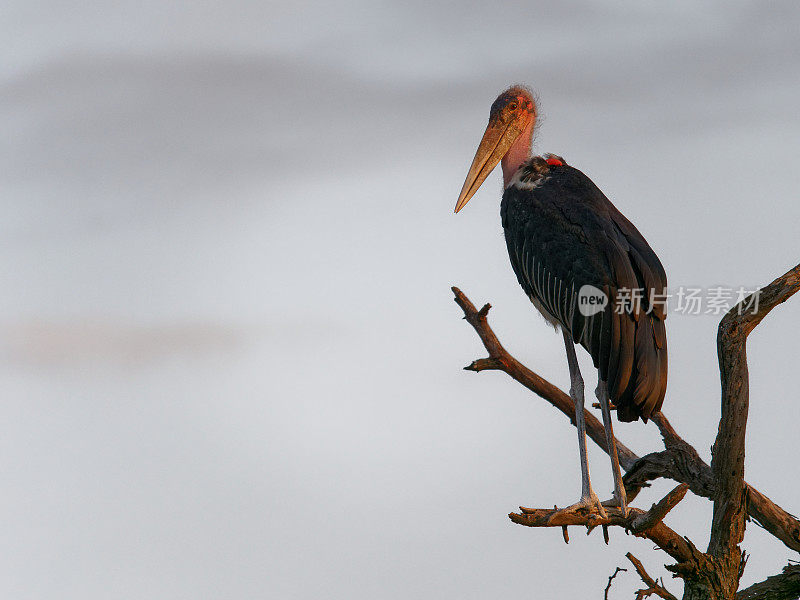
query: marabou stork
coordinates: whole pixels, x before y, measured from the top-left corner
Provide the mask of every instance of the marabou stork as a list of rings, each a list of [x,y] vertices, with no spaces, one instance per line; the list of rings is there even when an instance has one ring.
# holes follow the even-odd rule
[[[666,275],[659,259],[636,228],[583,173],[555,155],[531,156],[532,137],[537,117],[537,105],[529,89],[516,85],[500,94],[491,107],[489,122],[458,198],[454,212],[461,210],[500,161],[504,180],[501,217],[512,267],[522,288],[545,319],[563,333],[571,381],[570,394],[575,407],[582,476],[581,499],[569,509],[606,512],[591,487],[586,454],[583,383],[574,346],[577,342],[589,352],[599,373],[596,393],[600,403],[614,478],[614,499],[604,504],[619,507],[626,514],[626,502],[611,421],[610,401],[615,405],[619,421],[646,420],[661,408],[667,383],[667,350],[665,324]],[[597,304],[590,304],[593,295]]]

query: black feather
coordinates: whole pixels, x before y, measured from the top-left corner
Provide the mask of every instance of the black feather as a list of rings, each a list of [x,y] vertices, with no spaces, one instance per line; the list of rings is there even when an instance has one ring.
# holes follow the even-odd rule
[[[585,174],[568,165],[549,167],[541,157],[535,157],[521,168],[519,179],[505,190],[501,207],[501,216],[512,267],[525,293],[540,306],[548,320],[559,325],[589,352],[602,377],[608,384],[610,399],[617,405],[620,421],[647,419],[661,407],[666,389],[667,369],[667,348],[664,304],[650,305],[651,295],[666,293],[666,275],[659,259],[632,223],[620,213]],[[583,316],[578,305],[578,292],[586,284],[605,292],[609,300],[604,310],[591,317]],[[641,289],[642,304],[637,311],[619,313],[617,305],[623,290]]]

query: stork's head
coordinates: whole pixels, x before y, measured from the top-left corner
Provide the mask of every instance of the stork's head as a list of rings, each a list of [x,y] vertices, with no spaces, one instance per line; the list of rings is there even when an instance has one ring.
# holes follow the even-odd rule
[[[506,158],[503,164],[504,171],[513,169],[512,174],[521,163],[529,157],[531,138],[537,115],[536,103],[530,90],[521,86],[513,86],[499,95],[492,105],[488,124],[459,196],[455,209],[456,214],[477,191],[482,183],[501,160]]]

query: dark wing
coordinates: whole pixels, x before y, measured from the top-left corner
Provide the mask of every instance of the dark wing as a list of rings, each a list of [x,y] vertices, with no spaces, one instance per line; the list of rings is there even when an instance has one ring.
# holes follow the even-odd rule
[[[667,374],[667,354],[664,305],[658,301],[666,291],[666,275],[660,261],[639,232],[613,205],[585,174],[565,165],[554,167],[534,185],[511,185],[504,193],[501,215],[512,266],[523,289],[549,319],[564,327],[590,354],[603,380],[607,381],[610,398],[617,405],[620,421],[647,420],[661,406],[665,395]],[[583,286],[591,286],[605,295],[608,301],[603,310],[591,315],[590,305],[578,306]],[[632,300],[620,311],[625,299]]]

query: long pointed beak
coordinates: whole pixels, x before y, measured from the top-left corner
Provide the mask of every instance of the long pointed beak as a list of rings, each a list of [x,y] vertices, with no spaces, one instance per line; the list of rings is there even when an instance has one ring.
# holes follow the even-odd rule
[[[457,201],[455,208],[455,213],[459,212],[476,192],[484,181],[499,162],[519,135],[520,131],[510,123],[502,123],[499,119],[490,122],[485,131],[476,153]]]

